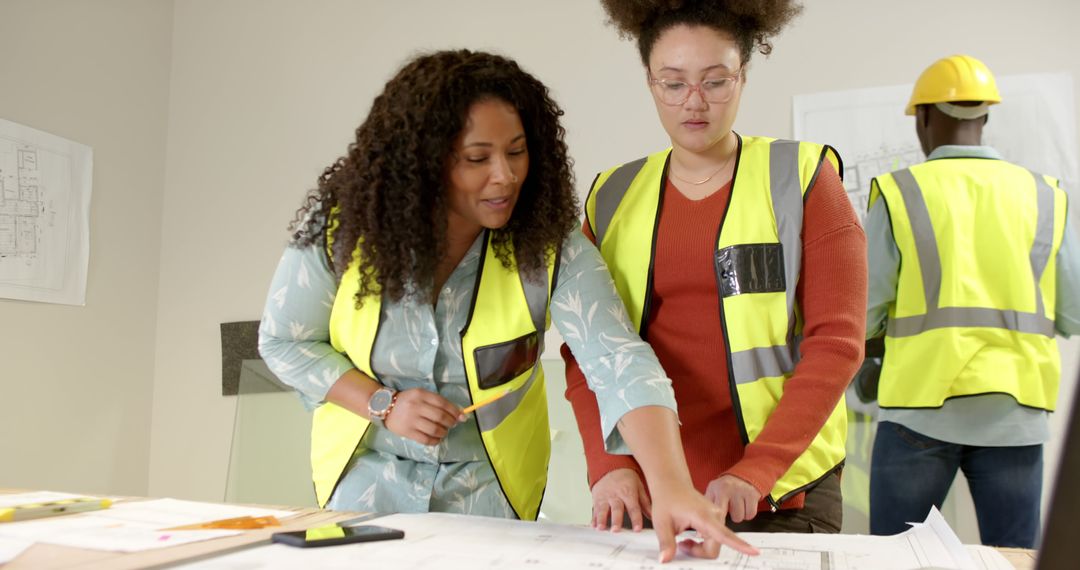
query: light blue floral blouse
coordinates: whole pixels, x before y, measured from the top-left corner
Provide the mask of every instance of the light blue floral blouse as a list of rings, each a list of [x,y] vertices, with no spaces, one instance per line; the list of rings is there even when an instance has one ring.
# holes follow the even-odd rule
[[[636,335],[605,265],[594,245],[576,231],[564,243],[550,309],[552,320],[575,355],[598,399],[606,447],[610,453],[629,453],[615,426],[624,414],[637,407],[653,405],[676,409],[672,387],[650,347]],[[331,509],[390,513],[439,511],[514,518],[514,512],[501,491],[472,417],[451,429],[447,437],[437,446],[425,446],[372,425],[327,505]],[[259,349],[268,366],[281,380],[296,389],[309,409],[321,404],[333,383],[354,365],[330,345],[328,323],[337,290],[337,279],[320,248],[314,246],[305,248],[288,247],[281,258],[268,297],[259,333]],[[465,324],[479,265],[482,240],[479,236],[438,294],[436,306],[413,297],[381,305],[382,323],[372,354],[372,368],[382,383],[397,390],[421,388],[437,393],[463,408],[471,403],[462,357],[460,331]]]

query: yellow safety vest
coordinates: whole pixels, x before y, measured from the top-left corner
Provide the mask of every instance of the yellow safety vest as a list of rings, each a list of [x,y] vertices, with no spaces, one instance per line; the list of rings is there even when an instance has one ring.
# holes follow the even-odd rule
[[[744,444],[749,444],[759,435],[778,402],[798,360],[802,321],[795,295],[801,267],[803,194],[811,187],[824,161],[829,160],[842,173],[839,156],[831,146],[759,137],[740,137],[732,193],[725,217],[717,223],[717,249],[714,260],[721,306],[720,320],[727,337],[728,378]],[[670,148],[599,174],[586,202],[586,218],[632,320],[644,339],[647,333],[652,287],[652,264]],[[844,462],[847,424],[843,397],[808,448],[778,481],[767,498],[774,509],[789,497],[810,488]]]
[[[877,424],[876,417],[850,409],[848,413],[849,437],[847,441],[845,463],[841,487],[845,510],[844,517],[845,523],[852,523],[855,528],[868,526],[870,509],[870,462]],[[857,517],[854,521],[849,517],[853,514]]]
[[[549,325],[548,306],[558,254],[553,255],[539,279],[529,279],[515,267],[506,269],[495,254],[488,230],[484,230],[482,255],[467,323],[461,332],[465,371],[473,403],[510,390],[510,394],[475,411],[477,424],[489,459],[505,496],[520,520],[536,520],[545,488],[550,451],[550,438],[544,376],[539,358],[543,350],[544,332]],[[371,422],[328,401],[314,411],[311,445],[313,478],[318,504],[325,507],[352,456],[362,451],[360,443]],[[337,351],[346,353],[357,368],[372,378],[377,378],[371,366],[371,355],[380,324],[380,296],[368,297],[359,310],[354,304],[358,286],[358,264],[354,262],[342,277],[330,318],[331,343]]]
[[[937,408],[950,398],[991,393],[1010,394],[1020,405],[1054,411],[1060,375],[1060,361],[1055,338],[1056,256],[1064,235],[1066,195],[1055,180],[1001,160],[978,158],[953,158],[933,160],[873,179],[869,204],[884,198],[901,259],[896,300],[889,306],[884,360],[878,392],[879,404],[886,408]]]

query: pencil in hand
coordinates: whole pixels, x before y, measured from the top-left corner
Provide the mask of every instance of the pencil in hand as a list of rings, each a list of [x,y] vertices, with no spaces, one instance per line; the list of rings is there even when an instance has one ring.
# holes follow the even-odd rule
[[[502,392],[484,400],[475,403],[463,409],[461,413],[463,417],[479,408],[494,402],[504,397],[513,391],[512,389],[508,388]]]

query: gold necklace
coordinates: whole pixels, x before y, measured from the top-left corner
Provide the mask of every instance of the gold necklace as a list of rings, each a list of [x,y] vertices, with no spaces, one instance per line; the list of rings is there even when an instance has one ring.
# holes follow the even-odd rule
[[[699,181],[694,181],[686,179],[676,174],[673,170],[669,169],[670,174],[679,180],[694,185],[701,185],[709,181],[726,168],[734,157],[735,153],[732,154],[723,164],[720,168],[704,179]]]

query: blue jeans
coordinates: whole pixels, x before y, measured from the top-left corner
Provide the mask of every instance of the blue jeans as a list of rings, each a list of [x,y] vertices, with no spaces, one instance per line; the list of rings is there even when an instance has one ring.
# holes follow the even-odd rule
[[[1039,536],[1043,457],[1042,445],[1011,447],[982,447],[953,444],[928,437],[893,422],[883,422],[878,426],[871,463],[870,502],[870,530],[873,535],[892,535],[909,529],[907,522],[922,522],[933,505],[941,508],[958,469],[962,470],[968,481],[974,503],[982,544],[996,546],[1035,548]]]

